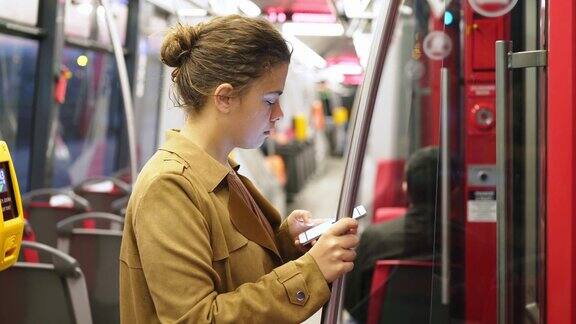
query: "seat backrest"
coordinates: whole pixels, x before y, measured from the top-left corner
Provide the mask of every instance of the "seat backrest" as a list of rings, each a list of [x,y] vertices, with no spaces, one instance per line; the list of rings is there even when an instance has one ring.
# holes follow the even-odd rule
[[[383,207],[403,207],[407,206],[407,201],[401,185],[403,178],[405,162],[404,160],[378,160],[374,191],[373,204],[374,216],[377,209]]]
[[[449,319],[448,310],[440,303],[440,281],[435,271],[436,266],[432,262],[426,261],[398,260],[379,260],[376,265],[372,282],[368,313],[368,324],[387,323],[447,323]]]
[[[58,223],[59,241],[59,248],[68,253],[78,261],[84,271],[94,323],[119,323],[120,318],[119,311],[119,255],[122,236],[121,227],[124,221],[122,217],[105,213],[88,213],[81,215],[77,215]],[[120,225],[118,230],[113,230],[76,228],[87,218],[98,220],[105,220],[115,222]]]
[[[0,286],[2,290],[0,297],[0,317],[3,323],[64,323],[91,324],[92,320],[84,276],[77,261],[71,257],[51,247],[40,243],[23,241],[21,247],[36,250],[44,254],[52,255],[52,263],[34,263],[18,262],[10,268],[0,273]]]
[[[23,205],[26,212],[26,217],[35,233],[35,241],[56,247],[57,241],[56,226],[57,222],[73,215],[89,211],[91,206],[87,200],[70,191],[55,189],[41,189],[28,192],[22,196]]]
[[[74,187],[74,192],[83,197],[89,201],[93,211],[114,213],[112,204],[115,201],[130,194],[131,193],[131,189],[130,185],[123,181],[112,177],[96,177],[94,178],[86,179]]]
[[[376,210],[376,214],[373,216],[372,221],[373,224],[378,224],[384,222],[390,221],[403,216],[405,215],[408,209],[404,207],[381,207]]]

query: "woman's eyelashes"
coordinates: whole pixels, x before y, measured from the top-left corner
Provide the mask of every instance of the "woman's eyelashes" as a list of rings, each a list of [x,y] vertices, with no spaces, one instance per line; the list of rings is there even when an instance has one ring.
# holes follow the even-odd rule
[[[270,107],[274,106],[278,101],[278,99],[279,99],[277,95],[273,95],[275,96],[268,96],[264,97],[264,101],[267,106]]]

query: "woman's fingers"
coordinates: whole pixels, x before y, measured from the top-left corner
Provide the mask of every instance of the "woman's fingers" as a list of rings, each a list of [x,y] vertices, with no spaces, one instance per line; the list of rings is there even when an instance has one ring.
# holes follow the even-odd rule
[[[335,223],[330,228],[327,232],[335,236],[340,236],[344,234],[346,234],[352,230],[356,230],[358,226],[358,222],[351,218],[347,217],[339,220]]]

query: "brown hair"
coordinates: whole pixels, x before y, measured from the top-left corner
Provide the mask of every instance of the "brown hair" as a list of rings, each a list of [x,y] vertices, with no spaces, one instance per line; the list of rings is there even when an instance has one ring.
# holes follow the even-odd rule
[[[273,25],[264,19],[250,18],[237,15],[212,18],[207,22],[191,26],[179,24],[172,28],[170,32],[164,38],[161,50],[162,63],[175,68],[172,74],[172,80],[175,84],[177,93],[182,101],[177,102],[184,107],[188,113],[199,110],[206,102],[207,97],[219,84],[228,83],[232,85],[239,95],[255,80],[276,64],[284,62],[289,62],[291,54],[286,42]]]

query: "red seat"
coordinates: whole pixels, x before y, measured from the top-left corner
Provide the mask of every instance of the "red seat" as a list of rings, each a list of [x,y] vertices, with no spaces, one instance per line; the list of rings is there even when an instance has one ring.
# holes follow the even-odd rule
[[[403,207],[407,206],[405,195],[402,188],[405,160],[382,160],[378,162],[376,180],[374,190],[373,206],[374,216],[379,208],[386,207]]]
[[[73,191],[80,196],[88,200],[91,206],[91,211],[112,213],[116,212],[112,206],[115,201],[131,194],[131,189],[130,185],[121,180],[110,177],[96,177],[85,180],[73,188]]]
[[[432,268],[437,266],[430,261],[402,260],[379,260],[376,264],[374,271],[371,287],[368,309],[368,324],[375,324],[384,322],[389,323],[409,323],[421,321],[423,317],[432,317],[429,313],[431,300],[437,293],[438,287],[430,284],[434,277]],[[439,311],[437,314],[433,314],[437,322],[438,317],[447,315]],[[406,303],[398,307],[398,304],[392,304],[392,302],[401,303],[406,300],[410,300],[410,304]],[[388,291],[388,288],[394,284],[394,292]],[[381,313],[393,309],[393,311],[386,314]],[[380,316],[389,316],[381,319]],[[414,307],[417,302],[419,307]],[[387,300],[396,298],[399,300]],[[388,303],[390,307],[385,306]],[[424,322],[428,323],[428,319]]]
[[[407,211],[407,208],[403,207],[383,207],[377,209],[372,221],[373,224],[376,224],[392,220],[405,215]]]
[[[34,239],[39,242],[55,247],[57,239],[56,232],[56,223],[61,220],[76,214],[89,211],[91,207],[88,201],[68,190],[44,188],[31,191],[22,196],[22,201],[25,217],[28,221],[35,234]],[[83,225],[88,228],[94,227],[94,225],[88,222]]]

